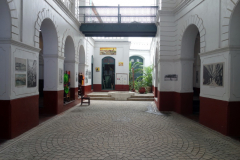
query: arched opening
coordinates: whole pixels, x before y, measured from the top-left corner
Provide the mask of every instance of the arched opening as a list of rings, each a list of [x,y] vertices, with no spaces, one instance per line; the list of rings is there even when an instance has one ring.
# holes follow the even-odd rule
[[[42,21],[42,22],[39,33],[39,47],[41,50],[39,54],[39,106],[40,118],[40,122],[41,124],[41,120],[46,118],[47,117],[51,114],[53,114],[53,112],[51,108],[48,103],[49,103],[49,98],[43,92],[48,91],[54,88],[55,84],[53,77],[57,71],[53,70],[50,63],[53,63],[51,62],[45,61],[44,56],[52,54],[58,55],[58,40],[57,33],[55,27],[53,23],[50,19],[46,19]]]
[[[193,59],[193,65],[191,69],[191,67],[186,70],[187,68],[182,69],[186,69],[181,72],[188,72],[183,75],[189,80],[184,79],[188,82],[184,82],[182,83],[189,86],[184,87],[188,89],[190,93],[193,92],[193,96],[192,99],[188,99],[192,102],[187,103],[192,104],[192,108],[191,105],[189,107],[188,115],[190,113],[189,117],[196,121],[199,121],[200,105],[200,81],[201,65],[199,53],[200,53],[200,34],[198,28],[194,25],[190,25],[186,30],[183,36],[182,43],[182,48],[181,53],[183,58],[186,58]]]
[[[130,62],[132,62],[132,66],[134,66],[134,70],[139,68],[142,67],[143,67],[144,64],[143,63],[143,58],[142,58],[139,56],[131,56],[129,59]],[[141,73],[134,73],[134,79],[135,81],[138,77],[144,75]],[[137,62],[141,62],[142,64],[141,66],[135,66],[134,64]]]
[[[115,59],[111,57],[106,57],[102,59],[102,89],[105,90],[114,90],[115,88]]]
[[[85,51],[83,45],[81,45],[79,51],[79,63],[78,67],[79,77],[79,83],[78,87],[81,92],[84,92],[81,94],[85,94],[84,91],[85,75]]]
[[[155,73],[154,74],[156,75],[152,75],[156,78],[154,78],[154,82],[155,86],[154,84],[154,91],[155,89],[154,93],[154,97],[157,97],[157,92],[158,94],[157,89],[158,81],[157,83],[158,75],[158,48],[156,48],[155,59],[154,63],[155,65]]]
[[[0,44],[0,75],[3,75],[1,76],[0,77],[0,101],[3,100],[2,97],[6,91],[6,81],[10,79],[6,78],[7,77],[9,77],[8,74],[12,74],[7,72],[10,71],[11,64],[7,63],[10,62],[10,58],[11,54],[4,51],[2,47],[6,47],[4,45]],[[11,39],[11,19],[10,10],[6,0],[2,1],[0,1],[0,23],[1,21],[0,28],[0,39]],[[9,115],[7,110],[6,107],[8,105],[2,106],[1,104],[0,117],[0,129],[1,127],[0,135],[0,143],[2,143],[2,141],[1,139],[6,139],[10,137],[10,133],[9,133],[12,122],[10,122],[11,117],[5,115]],[[9,62],[8,60],[9,58]]]
[[[230,84],[231,98],[229,99],[233,99],[227,104],[229,105],[228,112],[228,134],[229,136],[238,137],[239,140],[240,134],[240,129],[239,125],[240,121],[239,113],[240,111],[239,107],[240,101],[239,99],[240,95],[240,83],[239,85],[240,79],[240,70],[239,72],[240,65],[239,61],[240,61],[240,33],[240,1],[239,1],[236,6],[231,16],[230,22],[229,33],[229,45],[231,49],[230,51],[231,59],[230,57],[231,61],[230,60],[231,66],[230,77],[231,79]]]
[[[1,39],[10,39],[11,37],[11,17],[9,7],[7,3],[7,1],[0,1],[0,18],[1,22],[0,29],[0,33]]]
[[[66,104],[70,102],[75,99],[74,98],[75,94],[74,91],[70,91],[74,88],[75,88],[75,81],[74,77],[75,73],[75,51],[74,42],[72,38],[73,37],[68,36],[66,39],[65,43],[64,52],[64,58],[65,56],[64,65],[64,100],[64,104]]]
[[[240,14],[240,1],[237,6],[236,6],[232,15],[232,18],[231,19],[229,33],[230,31],[230,36],[229,40],[230,46],[236,46],[240,47],[240,32],[239,30],[240,26],[240,22],[239,18]]]

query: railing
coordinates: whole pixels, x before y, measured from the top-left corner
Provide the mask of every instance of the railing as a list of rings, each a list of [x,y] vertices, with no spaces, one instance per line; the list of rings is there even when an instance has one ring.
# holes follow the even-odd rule
[[[74,13],[74,8],[75,8],[74,4],[75,0],[61,0],[63,3],[68,9],[69,10],[73,13]]]
[[[158,6],[79,6],[79,16],[78,20],[82,23],[155,23],[156,19],[157,9],[158,11]]]

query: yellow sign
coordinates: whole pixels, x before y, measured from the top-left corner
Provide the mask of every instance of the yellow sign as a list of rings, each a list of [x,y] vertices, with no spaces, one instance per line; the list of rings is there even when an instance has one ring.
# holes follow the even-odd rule
[[[119,66],[123,66],[123,62],[119,62],[119,64],[118,62]]]
[[[98,67],[95,68],[97,73],[98,72],[100,71],[100,68]]]
[[[104,47],[106,48],[100,48],[100,55],[116,55],[116,48],[110,48]]]

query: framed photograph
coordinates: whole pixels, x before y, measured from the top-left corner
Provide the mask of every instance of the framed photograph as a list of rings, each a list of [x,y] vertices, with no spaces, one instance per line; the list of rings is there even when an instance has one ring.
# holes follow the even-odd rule
[[[115,48],[103,47],[105,48],[100,48],[100,55],[116,55],[116,46]]]
[[[224,71],[223,73],[224,67],[224,63],[215,63],[213,64],[203,65],[203,85],[218,87],[223,87],[224,83],[223,85],[223,77]]]
[[[95,68],[96,72],[100,72],[100,67],[97,67]]]
[[[63,82],[63,69],[59,68],[59,83],[62,84]]]
[[[198,74],[198,71],[196,71],[196,83],[200,82],[199,81],[198,76],[199,78]]]
[[[119,62],[118,64],[119,66],[123,66],[123,62]]]
[[[15,57],[15,71],[26,71],[26,59],[19,58]]]
[[[37,83],[37,62],[36,60],[32,60],[28,59],[27,62],[27,86],[28,88],[35,87],[36,87]]]
[[[15,86],[18,87],[26,86],[26,74],[15,74]]]
[[[178,81],[178,75],[174,74],[168,74],[170,75],[165,75],[164,80],[165,81]]]

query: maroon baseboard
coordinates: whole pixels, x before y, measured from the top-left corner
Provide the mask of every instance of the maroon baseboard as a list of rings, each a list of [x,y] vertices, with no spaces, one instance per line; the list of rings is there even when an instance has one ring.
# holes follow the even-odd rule
[[[157,106],[160,112],[161,111],[174,111],[180,114],[186,115],[192,113],[192,109],[193,93],[186,93],[168,92],[159,92],[159,90],[157,95],[158,99]]]
[[[63,100],[64,92],[63,90],[61,91],[44,91],[44,101],[43,99],[44,103],[43,102],[44,106],[45,107],[41,108],[40,113],[49,114],[58,114],[62,112],[63,104]]]
[[[158,97],[158,88],[156,87],[154,87],[154,97]]]
[[[193,106],[193,93],[179,93],[175,92],[174,95],[175,100],[173,101],[175,102],[174,105],[174,111],[178,113],[183,115],[187,115],[192,114],[193,110],[192,112]]]
[[[212,99],[210,98],[200,97],[200,123],[221,133],[225,135],[232,136],[240,136],[240,119],[239,115],[240,111],[240,102],[230,102]]]
[[[87,85],[89,86],[82,86],[83,91],[84,95],[86,95],[92,92],[91,85]]]
[[[0,100],[0,129],[1,127],[0,135],[0,139],[9,139],[14,138],[36,126],[39,124],[39,111],[38,102],[39,96],[37,95],[38,96],[33,96],[11,100]]]
[[[157,93],[158,99],[157,106],[160,112],[161,111],[173,111],[174,109],[174,92],[162,92],[158,91],[158,95]]]
[[[129,85],[115,85],[115,90],[118,91],[129,91]]]
[[[96,92],[101,92],[102,89],[102,85],[100,84],[93,84],[93,91]]]
[[[78,88],[70,88],[70,98],[73,100],[77,100],[78,98]]]

